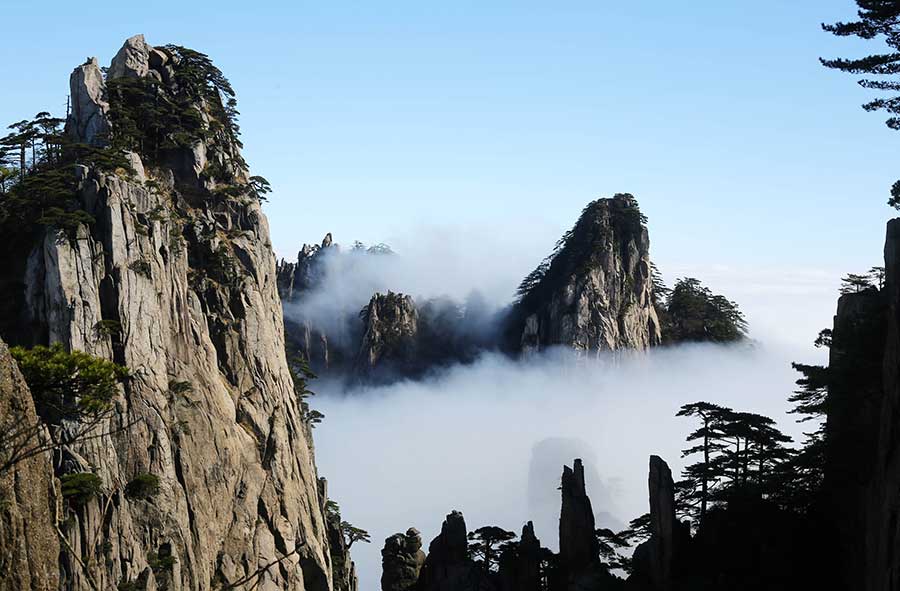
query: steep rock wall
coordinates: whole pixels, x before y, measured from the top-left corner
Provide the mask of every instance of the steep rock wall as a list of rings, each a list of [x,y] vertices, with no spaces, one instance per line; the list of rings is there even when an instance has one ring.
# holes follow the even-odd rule
[[[30,393],[5,343],[0,340],[0,429],[3,444],[0,448],[0,554],[0,590],[55,590],[59,584],[59,570],[58,566],[60,543],[55,529],[56,515],[59,510],[57,489],[48,453],[29,454],[41,446],[43,438]]]
[[[55,467],[58,472],[92,471],[101,477],[104,493],[81,508],[68,508],[64,535],[81,562],[66,553],[61,554],[62,584],[66,589],[113,588],[121,584],[150,589],[201,590],[255,584],[258,590],[332,590],[331,555],[309,428],[285,360],[283,324],[267,222],[256,199],[215,195],[216,182],[208,173],[210,161],[232,170],[232,177],[246,177],[235,147],[215,138],[166,155],[169,164],[145,169],[139,156],[131,154],[134,174],[104,172],[88,167],[78,168],[78,196],[84,210],[97,221],[69,236],[47,231],[31,249],[21,281],[21,325],[6,330],[21,341],[58,343],[127,365],[133,374],[117,398],[115,415],[104,428],[110,434],[67,447]],[[110,67],[110,76],[172,78],[172,55],[151,47],[139,36],[129,39]],[[76,109],[67,127],[78,140],[89,140],[107,106],[99,104]],[[159,493],[148,499],[130,499],[123,488],[138,475],[148,473],[160,478]],[[90,60],[73,73],[72,86],[103,83],[96,60]],[[103,95],[93,90],[79,93],[83,102]]]

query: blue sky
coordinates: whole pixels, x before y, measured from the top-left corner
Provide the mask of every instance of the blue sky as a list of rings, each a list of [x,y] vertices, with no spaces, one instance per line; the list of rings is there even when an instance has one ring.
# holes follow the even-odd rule
[[[774,272],[763,283],[810,273],[819,277],[863,269],[880,261],[885,222],[894,212],[885,205],[889,186],[900,174],[895,162],[899,136],[858,106],[869,95],[850,76],[822,69],[816,58],[860,53],[868,48],[858,41],[833,38],[820,30],[818,23],[853,17],[851,0],[761,0],[753,2],[481,2],[426,3],[420,2],[158,2],[152,3],[94,2],[89,11],[74,3],[44,2],[40,34],[31,27],[5,27],[0,46],[6,58],[0,102],[0,120],[13,121],[43,109],[64,109],[69,71],[90,54],[107,64],[126,36],[142,31],[151,44],[178,43],[207,52],[231,80],[238,94],[246,155],[255,173],[268,177],[276,189],[267,208],[276,250],[284,256],[331,230],[341,241],[404,241],[440,226],[450,241],[468,234],[514,236],[524,248],[544,253],[590,199],[619,192],[635,193],[649,219],[654,258],[666,272],[731,273],[731,285],[744,274]],[[7,22],[33,18],[33,9],[20,2],[3,7]]]

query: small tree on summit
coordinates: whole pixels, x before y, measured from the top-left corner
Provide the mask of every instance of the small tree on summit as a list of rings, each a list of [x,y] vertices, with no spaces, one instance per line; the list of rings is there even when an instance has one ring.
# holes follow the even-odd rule
[[[467,534],[470,541],[468,549],[472,557],[477,560],[480,559],[486,572],[492,570],[497,565],[499,557],[499,546],[516,538],[516,533],[505,530],[497,526],[485,526]]]
[[[856,274],[850,273],[841,279],[840,293],[843,295],[859,293],[868,289],[874,287],[871,276],[864,274]]]

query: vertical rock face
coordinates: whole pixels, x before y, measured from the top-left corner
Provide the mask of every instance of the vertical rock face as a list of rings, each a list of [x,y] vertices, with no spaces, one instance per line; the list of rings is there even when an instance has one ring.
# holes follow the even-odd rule
[[[425,555],[422,549],[422,541],[420,533],[414,528],[409,528],[405,534],[396,534],[386,539],[382,554],[382,569],[381,587],[383,591],[404,591],[414,588],[419,578],[420,572],[425,561]]]
[[[826,424],[826,459],[824,488],[830,514],[835,522],[840,538],[840,551],[845,587],[867,591],[883,591],[900,588],[900,421],[900,249],[900,219],[888,222],[885,249],[886,286],[880,292],[873,289],[840,297],[834,323],[829,368],[831,385],[828,394],[828,418]]]
[[[47,456],[39,453],[0,471],[0,589],[19,590],[56,590],[59,585],[59,541],[55,528],[55,508],[58,500],[54,488],[53,470]],[[18,448],[23,450],[32,449],[39,444],[40,432],[36,431],[38,421],[30,393],[5,343],[0,340],[0,431],[4,435],[0,463],[5,464],[13,462],[11,450]]]
[[[412,298],[406,295],[390,292],[386,294],[375,294],[362,314],[365,329],[355,367],[355,374],[360,375],[370,375],[378,368],[384,371],[396,371],[402,374],[414,371],[419,361],[417,357],[417,340],[419,328],[419,320],[418,311]]]
[[[572,468],[565,466],[562,474],[561,489],[562,502],[559,529],[559,554],[561,567],[569,575],[582,572],[597,560],[599,552],[595,535],[595,522],[590,500],[586,492],[583,463],[580,459],[576,459]]]
[[[541,544],[535,534],[533,522],[529,521],[524,525],[519,542],[510,550],[501,555],[499,573],[501,588],[505,591],[538,591],[542,590],[541,571]]]
[[[76,68],[70,78],[71,120],[72,126],[68,132],[77,140],[90,145],[101,145],[106,141],[109,129],[108,122],[106,116],[109,107],[103,96],[105,86],[102,73],[96,58],[90,58],[87,62]]]
[[[482,581],[481,572],[468,557],[467,527],[462,513],[453,510],[446,518],[442,525],[441,533],[429,544],[429,551],[420,576],[419,589],[431,591],[463,591],[480,589],[479,582]]]
[[[675,510],[674,482],[668,465],[659,457],[654,455],[650,457],[648,485],[650,505],[650,538],[636,549],[634,555],[635,574],[632,581],[642,580],[648,588],[658,591],[667,591],[673,588],[673,569],[675,557],[675,551],[680,531]]]
[[[147,589],[204,590],[248,583],[262,590],[331,590],[331,555],[309,428],[294,390],[284,353],[283,324],[267,223],[255,198],[211,198],[217,182],[204,172],[211,161],[244,175],[236,146],[215,138],[169,154],[177,166],[147,167],[149,182],[85,167],[79,169],[77,194],[85,211],[97,221],[69,237],[48,232],[33,246],[22,278],[3,283],[23,288],[10,301],[21,302],[21,325],[5,327],[20,342],[60,343],[126,365],[133,374],[116,401],[116,413],[105,430],[114,433],[69,446],[62,454],[56,473],[94,471],[102,481],[103,494],[77,510],[69,508],[64,527],[66,541],[90,567],[89,572],[68,554],[62,553],[63,588],[86,589],[90,577],[104,589],[136,583]],[[150,47],[136,36],[117,55],[109,76],[165,75],[167,53]],[[159,493],[148,499],[131,499],[122,491],[136,476],[148,473],[159,477]],[[101,103],[74,111],[69,127],[79,134],[94,125],[82,115],[103,113]],[[95,64],[89,61],[72,75],[76,85]]]
[[[344,334],[332,335],[337,338],[337,352],[330,346],[328,331],[301,309],[299,302],[325,278],[327,271],[326,266],[328,257],[339,255],[339,246],[333,243],[332,236],[329,232],[319,245],[304,244],[299,252],[296,262],[279,261],[276,268],[278,289],[284,308],[286,338],[289,349],[304,359],[316,373],[328,370],[335,362],[340,363],[342,349],[345,344]]]
[[[660,342],[659,322],[652,301],[648,232],[633,196],[620,194],[610,199],[599,199],[588,205],[572,230],[562,237],[556,251],[524,281],[520,289],[520,300],[514,309],[508,333],[509,347],[533,350],[560,344],[581,351],[611,351],[619,349],[645,349]]]

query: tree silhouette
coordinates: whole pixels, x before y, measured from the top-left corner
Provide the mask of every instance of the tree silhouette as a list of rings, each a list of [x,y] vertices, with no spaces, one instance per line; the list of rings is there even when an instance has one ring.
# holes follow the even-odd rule
[[[698,519],[702,521],[707,512],[710,496],[710,487],[714,479],[714,475],[711,470],[712,462],[715,454],[722,452],[725,446],[725,434],[723,429],[726,422],[726,418],[732,411],[725,407],[702,401],[682,406],[675,416],[684,417],[696,417],[700,419],[702,426],[687,436],[686,441],[700,443],[683,451],[682,457],[702,453],[702,460],[685,468],[684,474],[687,479],[699,483],[700,487],[698,498],[700,505]]]
[[[862,105],[866,111],[886,111],[889,115],[886,123],[889,128],[896,130],[900,129],[900,97],[897,93],[900,89],[900,81],[897,77],[900,72],[900,4],[895,0],[857,0],[859,20],[822,25],[824,30],[840,37],[854,36],[866,40],[882,39],[887,46],[889,51],[852,59],[820,59],[821,63],[826,67],[865,77],[858,81],[859,85],[870,90],[892,93],[888,98],[877,98]],[[900,180],[892,186],[889,205],[900,209]]]
[[[485,572],[492,570],[497,566],[499,555],[498,549],[500,545],[515,539],[516,535],[514,532],[508,531],[496,526],[484,526],[468,534],[469,543],[468,550],[473,559],[481,560]]]
[[[867,274],[855,274],[851,273],[841,278],[841,282],[840,293],[843,295],[858,293],[870,288],[874,287],[872,277]]]

